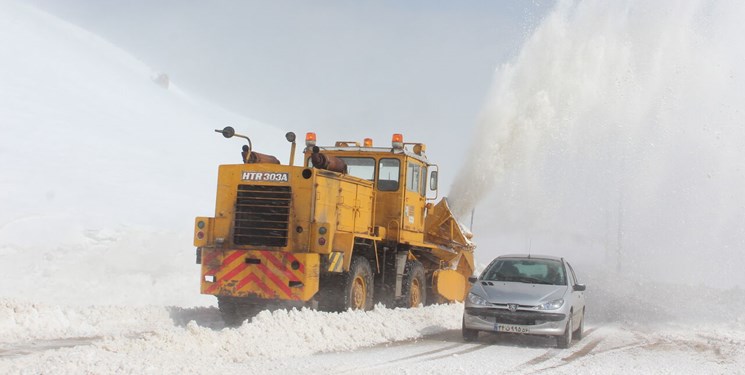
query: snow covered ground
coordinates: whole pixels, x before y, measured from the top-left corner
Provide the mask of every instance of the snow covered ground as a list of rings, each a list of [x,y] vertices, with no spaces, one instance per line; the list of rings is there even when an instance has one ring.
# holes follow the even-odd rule
[[[0,373],[153,373],[210,373],[232,371],[247,373],[625,373],[745,373],[745,292],[741,289],[716,289],[694,285],[651,283],[632,278],[622,279],[603,268],[584,272],[588,288],[588,336],[568,350],[555,349],[552,339],[515,336],[503,338],[484,334],[478,343],[464,343],[460,338],[461,303],[408,310],[378,308],[369,312],[325,313],[311,310],[265,311],[239,328],[225,328],[211,297],[200,296],[191,233],[193,216],[211,214],[217,164],[239,161],[240,142],[224,139],[212,131],[228,124],[251,136],[257,150],[273,154],[285,161],[289,152],[281,130],[227,112],[199,98],[179,90],[177,84],[165,89],[151,81],[155,72],[121,50],[90,33],[20,3],[0,2],[0,289]]]

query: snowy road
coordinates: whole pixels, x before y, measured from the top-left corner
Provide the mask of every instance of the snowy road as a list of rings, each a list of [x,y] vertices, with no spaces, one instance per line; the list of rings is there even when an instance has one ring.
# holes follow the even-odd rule
[[[584,338],[568,349],[556,349],[552,338],[511,335],[503,336],[482,333],[478,342],[465,343],[456,327],[463,306],[450,305],[411,310],[392,310],[381,308],[366,313],[352,312],[333,314],[307,310],[264,312],[253,321],[235,329],[223,328],[215,308],[172,309],[144,308],[121,313],[132,320],[115,316],[108,322],[98,314],[88,312],[103,328],[93,330],[94,335],[76,335],[73,329],[67,337],[45,337],[44,327],[34,328],[16,340],[0,343],[0,373],[204,373],[214,371],[246,371],[276,374],[302,373],[325,374],[376,374],[383,373],[480,374],[507,373],[511,374],[616,373],[743,373],[745,366],[745,333],[740,326],[725,324],[695,326],[672,323],[624,326],[618,323],[589,324]],[[61,311],[57,309],[58,318],[74,316],[85,312]],[[43,307],[30,315],[47,316]],[[17,314],[15,321],[25,320],[23,314]],[[136,315],[146,318],[138,322]]]
[[[743,356],[745,341],[719,338],[702,334],[681,332],[671,333],[645,333],[640,331],[610,327],[592,327],[587,330],[588,336],[568,349],[555,349],[553,339],[540,337],[483,335],[477,344],[462,342],[460,330],[452,330],[415,340],[382,345],[350,352],[329,353],[286,361],[266,361],[264,367],[278,373],[290,373],[298,370],[307,373],[342,374],[419,373],[440,374],[486,374],[503,373],[507,374],[616,373],[708,373],[741,373],[745,372]]]

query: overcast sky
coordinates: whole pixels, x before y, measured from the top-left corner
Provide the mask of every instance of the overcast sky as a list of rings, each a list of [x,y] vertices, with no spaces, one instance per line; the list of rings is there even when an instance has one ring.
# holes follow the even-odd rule
[[[194,94],[203,96],[231,110],[302,136],[307,131],[318,131],[319,143],[331,143],[336,140],[358,140],[371,135],[378,145],[389,144],[391,133],[402,132],[407,141],[427,142],[430,158],[441,165],[442,186],[447,190],[474,136],[471,132],[491,83],[494,70],[516,54],[522,42],[554,2],[494,1],[313,1],[208,1],[32,0],[37,6],[94,32],[125,49],[156,70],[167,73],[176,84]],[[230,124],[250,135],[251,129],[241,129],[241,124]]]

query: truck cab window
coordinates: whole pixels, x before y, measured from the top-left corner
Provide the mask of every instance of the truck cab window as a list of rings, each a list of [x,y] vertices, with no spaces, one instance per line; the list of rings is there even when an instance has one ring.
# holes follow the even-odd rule
[[[422,169],[420,165],[416,163],[409,162],[407,163],[406,186],[408,191],[417,192],[421,194],[420,186],[422,181],[421,170]]]
[[[397,191],[399,188],[400,161],[397,159],[382,158],[379,163],[378,182],[378,190],[383,191]]]
[[[370,181],[373,181],[375,176],[375,159],[371,158],[343,157],[340,158],[347,164],[348,174],[356,177]]]

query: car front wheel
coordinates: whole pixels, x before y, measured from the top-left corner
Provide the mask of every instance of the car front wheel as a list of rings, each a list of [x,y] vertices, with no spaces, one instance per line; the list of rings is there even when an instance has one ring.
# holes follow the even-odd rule
[[[573,323],[571,313],[564,332],[561,336],[557,336],[557,347],[563,349],[571,347],[572,337],[572,329]]]
[[[468,329],[465,327],[465,323],[463,320],[462,325],[462,332],[463,340],[467,342],[472,342],[477,340],[478,338],[479,331],[478,330]]]
[[[584,320],[585,316],[584,309],[583,309],[579,326],[575,332],[573,333],[573,337],[574,339],[579,341],[583,338],[584,326]]]

